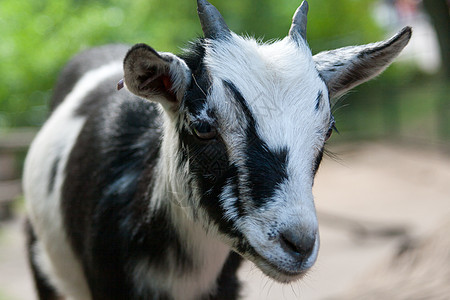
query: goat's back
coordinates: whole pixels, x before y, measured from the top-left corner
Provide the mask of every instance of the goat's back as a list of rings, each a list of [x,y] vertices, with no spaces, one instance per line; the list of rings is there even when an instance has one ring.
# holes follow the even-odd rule
[[[126,46],[113,45],[88,50],[77,56],[66,66],[58,81],[51,106],[53,111],[30,147],[24,170],[24,192],[27,202],[29,219],[36,238],[30,246],[30,259],[40,274],[58,290],[77,299],[90,299],[89,294],[95,292],[87,287],[106,275],[106,281],[113,282],[124,281],[120,253],[122,245],[118,244],[121,226],[134,226],[123,219],[141,213],[143,207],[135,199],[140,199],[138,192],[144,194],[146,190],[141,191],[139,183],[144,176],[147,181],[152,175],[152,166],[159,154],[160,136],[159,112],[155,104],[132,95],[125,88],[117,92],[116,85],[123,75],[122,61],[126,53]],[[125,296],[124,291],[109,288],[112,294]],[[96,287],[103,288],[99,282]]]
[[[111,62],[117,61],[123,59],[129,47],[127,45],[117,44],[112,44],[85,50],[73,57],[60,73],[57,83],[54,88],[50,106],[52,112],[64,99],[74,87],[81,77],[89,71],[96,69]]]

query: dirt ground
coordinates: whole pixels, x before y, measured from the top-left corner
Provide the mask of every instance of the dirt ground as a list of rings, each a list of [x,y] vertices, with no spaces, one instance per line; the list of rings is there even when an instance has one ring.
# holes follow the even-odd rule
[[[243,294],[245,299],[328,299],[342,294],[349,290],[357,281],[391,254],[398,251],[399,247],[405,240],[424,237],[431,233],[440,223],[450,218],[450,155],[428,147],[418,148],[414,146],[372,142],[359,145],[341,145],[330,148],[338,155],[338,160],[325,159],[317,175],[314,191],[319,218],[321,235],[321,249],[316,265],[307,277],[301,281],[288,285],[277,284],[270,280],[251,264],[247,262],[239,273],[245,284]],[[0,300],[35,300],[24,255],[20,219],[13,222],[0,224]]]

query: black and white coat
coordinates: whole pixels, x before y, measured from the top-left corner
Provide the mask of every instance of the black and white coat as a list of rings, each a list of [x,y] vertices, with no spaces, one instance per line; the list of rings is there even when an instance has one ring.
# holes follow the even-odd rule
[[[334,124],[330,106],[330,99],[371,78],[387,67],[408,42],[412,31],[407,27],[389,41],[362,46],[350,47],[312,55],[301,31],[295,32],[296,16],[288,38],[268,44],[261,44],[251,38],[243,38],[231,32],[220,22],[210,26],[200,15],[205,35],[179,56],[158,52],[143,43],[131,47],[113,45],[88,50],[75,57],[64,70],[55,88],[51,114],[30,148],[24,170],[24,187],[28,213],[29,256],[40,299],[191,299],[236,299],[240,293],[236,273],[242,258],[248,259],[274,280],[287,283],[301,278],[315,262],[319,247],[319,233],[312,192],[313,179],[321,160],[324,146]],[[199,10],[219,14],[205,1],[199,1]],[[117,91],[115,85],[123,77],[127,88]]]

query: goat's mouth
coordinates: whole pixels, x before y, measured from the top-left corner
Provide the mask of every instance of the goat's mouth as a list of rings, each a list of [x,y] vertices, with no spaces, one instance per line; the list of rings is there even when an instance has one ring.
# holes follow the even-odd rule
[[[304,277],[314,264],[318,256],[319,242],[319,238],[318,235],[314,242],[314,246],[308,255],[293,254],[292,251],[286,250],[282,243],[276,246],[270,247],[271,249],[267,251],[256,251],[254,247],[251,252],[244,256],[254,263],[264,274],[276,281],[283,283],[287,283],[299,280]]]
[[[288,269],[276,264],[261,257],[261,260],[257,259],[255,263],[264,274],[278,282],[283,283],[287,283],[299,280],[307,273],[308,269],[304,270],[302,269],[294,270],[290,268]]]

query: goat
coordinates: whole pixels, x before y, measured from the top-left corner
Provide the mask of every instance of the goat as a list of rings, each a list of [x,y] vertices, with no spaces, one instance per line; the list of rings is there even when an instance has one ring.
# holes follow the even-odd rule
[[[313,180],[321,160],[325,142],[334,128],[330,99],[377,75],[389,65],[410,40],[411,30],[408,26],[388,41],[361,46],[348,47],[312,55],[306,41],[307,1],[296,10],[288,37],[266,45],[231,32],[216,8],[204,0],[198,0],[197,4],[204,37],[197,40],[181,55],[157,51],[145,44],[138,44],[130,48],[119,45],[105,46],[85,51],[74,58],[64,69],[55,88],[51,114],[30,147],[24,170],[24,188],[28,214],[28,253],[40,299],[183,299],[234,299],[239,297],[239,284],[236,273],[243,257],[248,259],[274,280],[286,283],[300,279],[315,263],[319,248],[319,232],[312,192]],[[127,88],[116,91],[112,83],[118,81]]]

